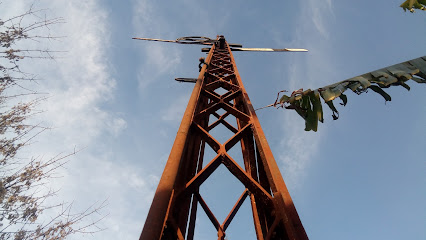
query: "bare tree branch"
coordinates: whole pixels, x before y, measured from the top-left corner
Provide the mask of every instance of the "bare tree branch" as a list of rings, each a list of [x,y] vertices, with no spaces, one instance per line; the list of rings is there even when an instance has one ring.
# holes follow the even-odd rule
[[[53,60],[64,51],[37,48],[33,49],[20,47],[22,41],[27,40],[37,43],[61,39],[63,37],[53,36],[49,33],[50,27],[64,23],[63,18],[50,18],[46,16],[47,9],[36,9],[31,5],[28,11],[22,14],[2,21],[0,15],[0,59],[6,60],[0,63],[0,188],[0,240],[9,239],[64,239],[69,235],[79,233],[92,234],[104,230],[97,225],[105,216],[100,211],[106,207],[106,201],[95,203],[82,211],[74,211],[73,202],[69,204],[65,202],[54,204],[46,201],[57,194],[58,190],[49,188],[50,180],[57,178],[58,171],[79,151],[75,150],[70,153],[57,155],[47,159],[43,157],[36,157],[28,160],[17,158],[20,150],[29,145],[42,133],[51,128],[36,124],[27,124],[28,120],[44,111],[37,110],[39,103],[46,100],[46,94],[40,93],[28,87],[28,83],[36,83],[37,78],[32,74],[26,73],[19,68],[25,59]],[[32,100],[22,101],[32,97]],[[57,213],[53,215],[49,215],[53,212]]]

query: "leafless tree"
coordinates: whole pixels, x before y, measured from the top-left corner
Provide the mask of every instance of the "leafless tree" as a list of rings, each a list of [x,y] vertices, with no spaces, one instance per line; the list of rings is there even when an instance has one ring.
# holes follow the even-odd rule
[[[31,6],[28,11],[20,15],[7,19],[0,19],[0,158],[0,240],[7,239],[64,239],[74,233],[93,233],[101,230],[96,224],[103,218],[99,211],[105,206],[105,202],[95,204],[82,211],[75,214],[72,203],[47,204],[47,199],[55,195],[56,191],[49,189],[49,180],[55,177],[55,172],[66,163],[70,155],[75,155],[75,151],[69,154],[60,154],[47,160],[42,158],[22,159],[18,154],[22,148],[29,144],[47,128],[40,125],[28,124],[28,120],[35,114],[40,114],[36,107],[40,102],[45,100],[44,96],[28,88],[28,82],[35,81],[35,76],[20,70],[25,58],[37,58],[41,61],[52,59],[57,52],[46,49],[28,49],[19,44],[29,41],[40,44],[58,38],[49,35],[49,30],[52,26],[64,23],[62,18],[46,18],[47,10],[36,10]],[[54,217],[45,215],[56,211]],[[94,220],[87,219],[95,216]]]

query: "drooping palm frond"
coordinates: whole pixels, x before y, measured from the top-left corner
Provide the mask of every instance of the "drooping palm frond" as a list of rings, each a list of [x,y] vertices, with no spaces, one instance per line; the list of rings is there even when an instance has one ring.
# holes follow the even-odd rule
[[[407,0],[399,6],[404,9],[404,11],[408,10],[413,13],[414,11],[414,9],[426,10],[426,0]]]
[[[357,94],[365,92],[369,89],[381,95],[387,101],[391,101],[391,96],[386,93],[383,89],[392,86],[401,86],[410,91],[410,87],[405,83],[410,79],[418,83],[426,83],[426,56],[414,59],[364,74],[339,82],[314,90],[309,89],[304,91],[301,89],[293,92],[290,96],[284,94],[280,99],[278,94],[277,99],[273,106],[283,107],[287,109],[294,109],[305,121],[305,130],[308,131],[312,130],[317,131],[318,125],[318,121],[323,122],[323,114],[320,96],[333,112],[333,120],[338,119],[338,111],[334,105],[333,100],[339,97],[342,101],[341,105],[345,106],[347,102],[347,97],[344,93],[348,88]]]

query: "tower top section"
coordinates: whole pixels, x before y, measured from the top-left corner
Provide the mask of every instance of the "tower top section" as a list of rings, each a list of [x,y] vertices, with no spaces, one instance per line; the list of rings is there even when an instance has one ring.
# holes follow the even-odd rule
[[[224,35],[218,35],[216,39],[212,39],[207,37],[201,36],[191,36],[178,38],[175,40],[170,40],[151,38],[138,38],[136,37],[132,39],[138,40],[153,41],[172,43],[184,44],[197,45],[212,45],[218,43],[223,45],[225,41]],[[307,49],[297,48],[243,48],[241,44],[232,43],[228,43],[229,47],[230,47],[231,51],[238,51],[261,52],[307,52]],[[202,52],[208,52],[211,48],[202,48]]]

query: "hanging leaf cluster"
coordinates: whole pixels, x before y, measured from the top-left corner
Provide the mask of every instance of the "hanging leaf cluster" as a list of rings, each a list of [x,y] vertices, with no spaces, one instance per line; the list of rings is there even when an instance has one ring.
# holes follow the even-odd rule
[[[345,106],[348,100],[344,92],[349,89],[358,95],[370,89],[379,94],[387,101],[391,101],[391,96],[382,90],[391,86],[401,86],[410,91],[410,87],[405,83],[410,79],[418,83],[426,83],[426,56],[394,65],[358,76],[314,90],[309,89],[304,91],[301,89],[293,92],[290,96],[284,95],[279,99],[280,93],[285,91],[279,92],[274,106],[282,107],[295,110],[305,121],[305,131],[317,131],[318,122],[324,122],[322,106],[320,96],[333,112],[332,116],[334,120],[338,119],[339,113],[332,101],[339,97],[341,101],[341,105]]]
[[[399,6],[404,9],[404,11],[408,10],[413,13],[414,13],[415,10],[414,9],[426,10],[426,0],[407,0]]]

